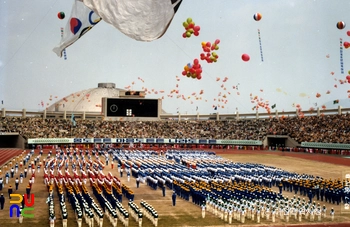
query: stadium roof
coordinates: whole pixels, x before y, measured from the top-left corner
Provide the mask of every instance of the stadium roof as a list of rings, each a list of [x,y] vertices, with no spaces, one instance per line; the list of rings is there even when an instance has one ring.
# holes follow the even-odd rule
[[[97,88],[92,88],[76,92],[69,95],[56,102],[47,108],[48,111],[61,111],[74,112],[72,111],[81,112],[101,112],[102,103],[101,102],[103,97],[119,97],[119,92],[127,90],[116,88],[115,83],[98,83]]]

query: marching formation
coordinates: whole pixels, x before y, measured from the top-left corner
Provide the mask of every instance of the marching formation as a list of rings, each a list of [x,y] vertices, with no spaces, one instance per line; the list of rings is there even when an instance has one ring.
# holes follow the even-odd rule
[[[231,224],[244,223],[248,220],[255,222],[288,222],[292,219],[300,222],[305,221],[315,221],[334,220],[335,212],[333,206],[344,204],[349,204],[349,179],[327,179],[305,173],[301,174],[270,166],[254,163],[236,163],[218,156],[214,152],[202,151],[169,150],[160,154],[152,150],[129,150],[109,148],[88,150],[70,149],[57,149],[54,155],[51,150],[46,156],[41,152],[36,156],[33,150],[29,154],[24,153],[10,162],[3,168],[7,181],[0,180],[0,191],[19,172],[22,178],[27,178],[27,172],[32,173],[28,180],[27,193],[28,199],[31,194],[31,187],[35,180],[35,174],[43,167],[44,184],[47,186],[50,226],[54,227],[56,218],[53,190],[56,187],[62,221],[64,227],[68,226],[68,214],[66,204],[66,197],[74,210],[78,226],[82,226],[83,219],[90,226],[103,226],[104,221],[108,221],[115,227],[119,221],[125,226],[129,226],[129,215],[142,227],[142,217],[149,219],[154,226],[158,225],[159,216],[154,207],[142,199],[142,195],[136,195],[141,201],[140,206],[134,202],[135,192],[121,181],[122,173],[126,172],[129,182],[132,175],[138,187],[139,183],[147,185],[153,190],[161,189],[164,197],[167,189],[171,192],[172,204],[176,207],[176,197],[197,205],[204,219],[206,211]],[[124,208],[122,204],[123,196],[128,200],[128,209]],[[111,171],[106,174],[106,167],[110,163]],[[9,185],[9,196],[18,186],[14,189]],[[295,193],[290,198],[284,192]],[[22,185],[23,179],[14,182]],[[1,209],[5,205],[1,198]],[[25,174],[20,173],[25,168]],[[116,177],[119,172],[121,178]]]

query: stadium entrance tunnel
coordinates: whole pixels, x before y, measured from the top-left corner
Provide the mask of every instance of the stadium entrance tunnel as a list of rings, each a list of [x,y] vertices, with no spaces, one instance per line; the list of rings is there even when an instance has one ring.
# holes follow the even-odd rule
[[[26,140],[18,133],[10,133],[0,132],[0,148],[16,148],[23,149],[25,148]]]
[[[275,147],[273,148],[280,147],[285,147],[287,142],[287,137],[269,137],[268,140],[268,146],[271,147]]]

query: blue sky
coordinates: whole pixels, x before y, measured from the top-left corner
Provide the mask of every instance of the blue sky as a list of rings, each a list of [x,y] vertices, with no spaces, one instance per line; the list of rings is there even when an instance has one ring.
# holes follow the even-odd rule
[[[146,89],[157,91],[147,95],[147,98],[163,98],[163,109],[170,113],[212,113],[217,111],[221,113],[232,113],[237,110],[242,113],[252,112],[257,102],[252,102],[252,98],[256,97],[260,104],[276,105],[278,111],[292,111],[297,103],[305,110],[326,105],[327,109],[338,108],[332,101],[339,99],[339,105],[350,108],[349,83],[342,83],[350,69],[350,49],[343,49],[344,75],[340,71],[340,38],[350,43],[350,36],[346,35],[350,28],[350,0],[284,0],[280,1],[236,0],[184,0],[165,35],[161,38],[152,42],[139,42],[127,37],[112,26],[102,21],[75,43],[67,49],[67,60],[58,57],[52,50],[60,41],[60,28],[65,26],[69,17],[72,5],[71,1],[47,0],[1,0],[0,11],[2,18],[0,33],[0,100],[4,101],[0,108],[15,109],[42,110],[41,101],[51,104],[56,100],[75,92],[94,87],[100,82],[112,82],[121,88],[129,86],[134,90]],[[210,64],[200,60],[203,70],[201,81],[181,76],[184,66],[200,55],[202,42],[212,41],[220,39],[217,62]],[[199,36],[185,39],[181,36],[184,31],[182,24],[189,16],[201,28]],[[261,39],[264,62],[261,61],[258,34],[258,28],[261,32]],[[336,29],[336,24],[340,20],[348,24],[343,30]],[[253,14],[260,12],[263,18],[258,22],[253,19]],[[244,62],[240,57],[245,53],[250,55],[250,61]],[[65,12],[66,18],[61,20],[56,16],[59,11]],[[258,112],[266,112],[265,108],[259,108]],[[50,101],[50,96],[58,98]],[[212,106],[220,106],[214,111]],[[227,82],[222,81],[227,76]]]

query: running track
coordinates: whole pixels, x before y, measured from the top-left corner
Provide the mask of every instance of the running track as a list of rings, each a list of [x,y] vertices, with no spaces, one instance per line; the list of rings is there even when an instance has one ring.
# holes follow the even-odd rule
[[[0,167],[4,164],[10,160],[14,157],[21,154],[23,151],[23,150],[15,148],[1,148],[0,151]]]

